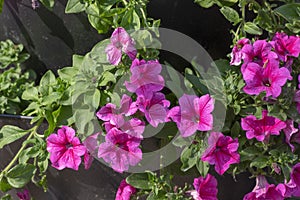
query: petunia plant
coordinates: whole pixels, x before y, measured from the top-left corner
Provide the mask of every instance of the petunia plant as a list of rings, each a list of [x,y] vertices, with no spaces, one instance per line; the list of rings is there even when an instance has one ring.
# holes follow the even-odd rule
[[[233,44],[229,59],[225,59],[200,63],[197,57],[192,57],[190,66],[177,73],[171,66],[159,60],[159,49],[163,49],[164,41],[160,41],[156,22],[150,23],[145,14],[146,1],[85,1],[69,0],[65,12],[73,13],[85,11],[91,23],[100,33],[107,32],[110,28],[114,28],[110,38],[99,42],[86,55],[73,55],[72,65],[58,70],[56,75],[51,71],[45,72],[38,85],[29,85],[22,94],[22,99],[30,102],[22,114],[32,117],[32,127],[26,130],[10,125],[3,126],[0,131],[0,149],[25,136],[20,148],[0,174],[0,190],[5,192],[13,188],[23,188],[30,180],[47,191],[46,173],[48,166],[61,170],[66,169],[78,170],[82,164],[87,171],[96,160],[125,175],[116,192],[116,200],[141,199],[222,199],[218,192],[222,186],[217,180],[226,173],[230,174],[235,178],[237,174],[247,172],[257,184],[243,195],[244,200],[284,199],[300,197],[300,160],[299,156],[300,134],[300,38],[297,34],[297,19],[285,12],[286,6],[294,6],[299,9],[298,3],[289,3],[273,9],[268,2],[245,1],[195,1],[205,8],[216,4],[221,7],[220,12],[238,28],[233,33]],[[178,183],[174,177],[179,174],[193,176],[188,183]],[[257,15],[254,22],[248,22],[244,13],[247,7]],[[30,199],[28,191],[24,190],[18,197]],[[238,2],[240,10],[236,11],[229,7]],[[44,132],[37,129],[46,122],[48,126]],[[271,18],[262,19],[268,12]],[[281,21],[289,23],[282,27]],[[261,28],[268,32],[265,36]]]

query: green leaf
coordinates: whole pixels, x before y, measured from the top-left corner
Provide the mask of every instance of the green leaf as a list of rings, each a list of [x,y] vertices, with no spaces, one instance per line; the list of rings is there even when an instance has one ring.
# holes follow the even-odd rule
[[[0,14],[2,12],[3,4],[4,4],[4,0],[0,0]]]
[[[83,2],[80,0],[68,0],[65,10],[65,13],[77,13],[81,12],[85,10],[85,3],[81,3]]]
[[[26,130],[24,130],[18,127],[10,125],[6,125],[2,127],[0,131],[0,150],[4,146],[13,142],[21,138],[27,134],[29,132]]]
[[[120,26],[121,26],[127,30],[139,30],[140,28],[140,21],[139,17],[135,11],[136,10],[131,9],[127,11],[124,15],[121,22]]]
[[[74,78],[78,72],[78,69],[74,67],[65,67],[63,68],[58,70],[58,74],[60,77],[60,78],[69,82],[74,81]]]
[[[38,100],[38,91],[36,87],[31,87],[29,88],[28,88],[24,91],[22,95],[22,99],[27,100]]]
[[[290,174],[292,169],[287,165],[289,164],[282,164],[281,167],[282,171],[286,181],[288,182],[290,179]]]
[[[4,177],[0,178],[0,189],[2,192],[6,192],[10,190],[12,187],[7,181],[7,178],[3,176]]]
[[[55,2],[54,0],[40,0],[40,1],[47,9],[52,10],[53,7]]]
[[[116,79],[114,75],[115,74],[110,73],[112,72],[106,71],[104,72],[103,72],[99,85],[100,86],[107,86],[109,82],[116,83]]]
[[[110,20],[106,19],[107,18],[102,18],[96,17],[92,15],[88,15],[88,18],[90,23],[98,32],[100,34],[106,33],[109,29],[111,24],[110,25]]]
[[[231,128],[231,135],[233,138],[237,138],[238,137],[241,130],[241,127],[239,122],[237,120]]]
[[[202,177],[206,177],[207,174],[209,170],[210,166],[208,162],[203,162],[203,161],[199,159],[197,163],[196,162],[196,166],[199,172]]]
[[[6,195],[2,196],[0,200],[12,200],[11,195],[9,194],[4,194]]]
[[[83,61],[84,57],[84,56],[74,54],[72,58],[72,66],[77,68],[81,68],[80,67]]]
[[[8,183],[12,186],[16,188],[21,188],[23,187],[30,181],[34,174],[35,169],[36,169],[34,165],[30,164],[18,164],[10,170],[8,172],[6,175]]]
[[[289,3],[291,4],[286,4],[279,7],[274,10],[276,13],[280,15],[288,21],[291,22],[296,20],[300,20],[300,16],[299,12],[300,8],[300,3]]]
[[[56,83],[56,81],[54,73],[50,70],[48,70],[43,76],[40,81],[39,88],[40,93],[44,94],[42,95],[47,95],[51,93],[50,88],[50,86]]]
[[[214,3],[214,0],[195,0],[194,2],[200,5],[201,7],[208,8],[214,5],[215,1]]]
[[[194,166],[195,166],[197,162],[200,158],[200,153],[198,149],[195,145],[190,145],[190,146],[185,148],[182,153],[180,158],[182,163],[181,170],[185,172],[190,169]]]
[[[264,156],[261,156],[256,158],[250,163],[250,167],[256,167],[261,169],[267,166],[268,164],[268,158]]]
[[[158,191],[158,194],[155,194],[155,192],[150,192],[150,193],[147,198],[146,200],[166,200],[166,192],[164,191],[160,191],[162,190]]]
[[[147,190],[151,189],[153,184],[152,184],[151,180],[152,180],[154,175],[150,173],[135,173],[137,174],[132,174],[126,178],[126,182],[136,188],[141,189]]]
[[[244,29],[247,33],[255,35],[261,35],[263,33],[261,29],[262,28],[260,28],[255,24],[251,22],[246,22],[244,26]]]
[[[240,22],[240,20],[239,15],[237,11],[229,7],[225,6],[221,8],[220,11],[228,21],[229,21],[235,25]]]

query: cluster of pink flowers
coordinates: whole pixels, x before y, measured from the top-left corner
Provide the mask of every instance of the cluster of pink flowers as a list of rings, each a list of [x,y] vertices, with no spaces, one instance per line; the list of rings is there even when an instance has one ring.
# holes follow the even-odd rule
[[[244,200],[263,200],[267,199],[278,200],[284,200],[285,198],[296,197],[300,197],[300,163],[297,163],[292,169],[290,176],[291,178],[289,182],[281,183],[277,185],[277,186],[273,184],[269,184],[267,180],[266,181],[266,177],[261,175],[256,177],[256,185],[252,191],[244,196]]]
[[[291,71],[291,66],[293,62],[292,57],[298,57],[300,52],[300,36],[288,36],[284,33],[276,33],[276,34],[272,41],[268,42],[265,40],[258,40],[251,44],[249,40],[245,38],[240,40],[235,46],[231,54],[231,65],[239,65],[243,62],[241,69],[246,86],[244,88],[244,92],[251,95],[257,95],[262,92],[266,92],[266,97],[273,96],[271,97],[277,98],[281,93],[281,88],[288,80],[292,80]]]

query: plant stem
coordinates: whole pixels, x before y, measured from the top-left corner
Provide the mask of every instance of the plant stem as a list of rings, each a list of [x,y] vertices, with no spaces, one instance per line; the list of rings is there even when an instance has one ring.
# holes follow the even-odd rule
[[[21,147],[17,153],[11,161],[5,168],[1,173],[0,176],[1,176],[10,169],[17,160],[23,150],[26,148],[27,144],[25,144],[24,141]],[[25,141],[29,140],[33,137],[41,123],[42,123],[43,119],[40,119],[37,123],[33,128],[29,129],[30,132],[31,130],[31,132],[28,137],[27,137]]]
[[[122,0],[122,2],[124,5],[126,7],[128,3],[126,0]]]

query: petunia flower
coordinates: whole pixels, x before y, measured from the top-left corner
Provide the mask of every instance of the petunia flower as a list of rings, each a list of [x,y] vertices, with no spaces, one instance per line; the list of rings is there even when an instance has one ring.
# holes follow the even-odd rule
[[[106,52],[108,61],[113,65],[118,65],[121,61],[122,56],[122,52],[126,53],[129,57],[131,60],[135,59],[137,53],[133,39],[131,38],[124,28],[120,27],[119,27],[114,30],[110,39],[111,43],[106,47],[105,52]]]
[[[201,157],[202,162],[203,161],[207,161],[210,165],[215,165],[215,170],[218,174],[223,175],[225,171],[229,168],[231,163],[232,164],[239,163],[240,161],[240,156],[237,151],[238,149],[239,144],[237,139],[233,139],[229,136],[224,136],[222,133],[218,132],[211,132],[211,133],[208,139],[208,147],[205,151]]]
[[[131,196],[136,193],[136,188],[135,188],[126,182],[126,180],[122,180],[119,187],[117,191],[115,200],[130,200]]]
[[[254,42],[253,45],[249,44],[245,44],[242,49],[241,52],[243,55],[244,64],[242,65],[241,69],[242,73],[248,67],[248,63],[252,63],[253,62],[261,66],[262,66],[268,61],[274,61],[278,59],[278,57],[276,53],[271,51],[272,49],[272,45],[265,40],[258,40]]]
[[[283,183],[278,184],[276,188],[279,192],[280,190],[281,195],[285,198],[296,197],[300,197],[300,186],[296,185],[292,179],[287,183],[285,181],[284,185]]]
[[[181,133],[182,137],[187,137],[193,135],[197,130],[201,131],[205,131],[212,130],[213,120],[212,112],[214,108],[214,100],[208,94],[200,97],[200,98],[194,95],[190,95],[184,94],[179,100],[179,107],[175,107],[171,109],[168,113],[168,118],[174,119],[172,120],[177,123],[178,128]]]
[[[252,191],[244,196],[243,200],[284,200],[284,198],[281,193],[279,189],[273,184],[269,184],[264,176],[260,175],[256,177],[256,185]]]
[[[157,92],[153,92],[149,91],[145,93],[137,93],[137,99],[136,103],[137,107],[141,112],[145,114],[146,119],[153,127],[157,127],[159,123],[163,123],[167,121],[167,117],[168,107],[170,106],[170,102],[169,101],[165,99],[165,95],[163,93]]]
[[[262,141],[267,140],[270,135],[279,135],[281,130],[285,128],[286,127],[286,123],[277,118],[270,116],[268,116],[268,114],[267,110],[263,110],[262,113],[262,119],[257,119],[255,116],[251,115],[241,119],[241,125],[242,129],[246,131],[246,135],[247,139],[250,139],[255,138],[259,141]]]
[[[81,156],[85,155],[86,150],[85,146],[81,144],[79,139],[75,136],[75,131],[73,128],[66,126],[62,126],[62,128],[58,129],[57,134],[54,133],[50,135],[47,139],[47,150],[50,154],[50,160],[52,164],[53,167],[59,170],[61,170],[65,168],[70,168],[76,170],[78,170],[78,168],[81,162]]]
[[[244,56],[243,55],[242,49],[246,44],[250,44],[250,40],[246,38],[242,38],[244,39],[239,40],[235,46],[233,48],[231,54],[231,58],[230,65],[234,65],[236,66],[240,65],[242,60]]]
[[[110,121],[111,124],[116,125],[117,122],[119,125],[120,126],[125,122],[123,118],[125,118],[122,116],[129,116],[135,113],[137,110],[135,103],[133,103],[131,98],[127,95],[125,93],[122,97],[120,104],[120,108],[117,108],[115,104],[109,103],[99,109],[99,110],[96,114],[97,117],[101,120],[106,121]]]
[[[278,56],[281,61],[287,62],[288,58],[288,56],[296,57],[296,59],[299,55],[300,51],[300,37],[298,36],[289,36],[284,33],[281,33],[277,32],[273,38],[273,40],[271,43],[275,50]]]
[[[134,93],[139,88],[143,86],[151,87],[152,92],[159,91],[164,87],[164,80],[162,76],[160,75],[162,68],[160,64],[157,60],[153,61],[148,61],[135,59],[132,63],[131,67],[130,68],[131,73],[130,82],[125,81],[125,85],[127,89],[127,90]]]
[[[17,192],[17,197],[18,195],[19,200],[30,200],[31,199],[30,196],[29,191],[26,189],[24,189],[23,192]]]
[[[243,74],[243,79],[245,80],[246,84],[246,85],[243,89],[245,93],[252,95],[258,95],[262,92],[265,91],[266,93],[266,97],[273,96],[274,98],[278,97],[281,93],[281,87],[285,84],[287,80],[292,80],[292,77],[288,69],[283,67],[279,69],[278,62],[276,61],[268,61],[265,67],[260,66],[256,63],[250,63],[248,64],[246,69],[242,72]]]
[[[292,151],[294,152],[295,148],[293,144],[291,144],[291,140],[292,136],[296,134],[297,132],[298,134],[298,129],[294,127],[294,121],[292,120],[287,120],[286,123],[286,128],[283,129],[285,136],[285,142],[290,146]]]
[[[98,143],[97,139],[100,134],[101,133],[95,133],[95,134],[88,136],[83,143],[83,144],[86,148],[86,151],[84,155],[84,165],[86,170],[90,168],[94,159],[93,155],[96,150],[97,148],[98,150]]]
[[[300,163],[297,163],[297,164],[293,166],[291,173],[291,179],[296,185],[300,187]]]
[[[105,142],[100,145],[98,151],[98,157],[103,159],[105,162],[109,163],[114,170],[121,173],[129,169],[129,166],[134,166],[138,164],[142,158],[142,152],[139,147],[141,139],[133,137],[128,134],[121,131],[114,127],[107,134],[105,138]]]
[[[217,186],[217,181],[215,177],[209,174],[206,174],[208,175],[204,178],[205,177],[199,177],[194,179],[194,181],[193,185],[195,189],[196,190],[189,191],[192,196],[194,200],[217,200],[217,195],[218,191]]]

